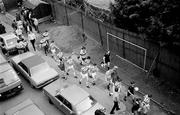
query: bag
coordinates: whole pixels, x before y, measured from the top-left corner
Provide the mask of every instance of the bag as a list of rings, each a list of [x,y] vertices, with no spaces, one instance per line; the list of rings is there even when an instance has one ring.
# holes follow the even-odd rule
[[[95,115],[105,115],[105,113],[98,109],[95,111]]]

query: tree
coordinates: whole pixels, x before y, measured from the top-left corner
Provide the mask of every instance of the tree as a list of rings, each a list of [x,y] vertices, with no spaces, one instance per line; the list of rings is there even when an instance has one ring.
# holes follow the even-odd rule
[[[180,37],[179,39],[180,34],[179,29],[180,31],[180,15],[178,14],[180,10],[180,1],[178,0],[115,0],[115,4],[111,4],[111,12],[114,17],[115,17],[114,22],[116,26],[131,31],[142,34],[146,34],[148,38],[158,41],[169,43],[171,44],[175,42],[179,42],[180,44]]]

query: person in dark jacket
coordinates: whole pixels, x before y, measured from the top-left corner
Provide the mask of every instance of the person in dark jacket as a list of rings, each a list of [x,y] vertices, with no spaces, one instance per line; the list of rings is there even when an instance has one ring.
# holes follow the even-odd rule
[[[5,26],[0,23],[0,34],[2,34],[6,33],[6,31]]]

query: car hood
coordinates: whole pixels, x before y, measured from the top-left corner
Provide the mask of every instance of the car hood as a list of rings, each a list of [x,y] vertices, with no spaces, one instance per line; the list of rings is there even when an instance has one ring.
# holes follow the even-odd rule
[[[85,112],[81,114],[84,115],[94,115],[96,110],[99,109],[103,109],[104,108],[101,104],[97,103],[95,105]]]
[[[2,73],[0,73],[0,78],[2,81],[0,85],[0,88],[4,88],[2,87],[7,86],[10,84],[20,80],[16,73],[14,72],[16,71],[9,69],[11,70],[6,71]]]
[[[59,73],[52,68],[49,68],[47,69],[46,69],[35,74],[31,77],[35,84],[38,85],[39,85],[53,78],[57,77],[58,74]]]

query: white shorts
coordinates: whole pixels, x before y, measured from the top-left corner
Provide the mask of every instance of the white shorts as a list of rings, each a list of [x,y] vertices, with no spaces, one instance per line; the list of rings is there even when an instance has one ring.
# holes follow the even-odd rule
[[[93,77],[91,78],[96,78],[94,77],[98,74],[95,72],[94,73],[90,73],[90,75]]]
[[[82,74],[84,73],[80,72],[82,79],[86,78],[88,81],[88,73]]]
[[[74,67],[75,66],[71,65],[67,67],[67,70],[73,69],[74,71]]]

